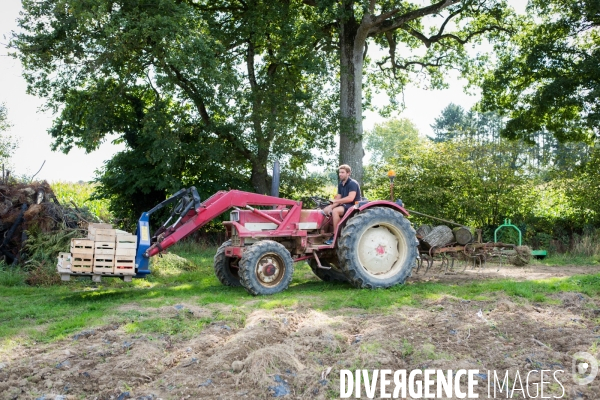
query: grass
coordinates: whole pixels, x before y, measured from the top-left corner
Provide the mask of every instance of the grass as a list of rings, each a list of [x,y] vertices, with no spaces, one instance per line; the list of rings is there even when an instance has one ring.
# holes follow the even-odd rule
[[[537,263],[548,266],[554,266],[577,265],[600,265],[600,255],[585,255],[579,254],[565,253],[563,254],[554,254],[547,257],[541,260],[537,260]]]
[[[7,266],[3,263],[0,263],[0,287],[8,287],[21,286],[25,285],[26,273],[18,269]]]
[[[144,279],[126,283],[116,279],[104,279],[101,284],[94,284],[88,279],[76,280],[56,286],[38,288],[11,284],[12,280],[0,278],[0,357],[16,343],[50,342],[71,336],[79,331],[113,323],[125,326],[126,331],[133,333],[150,332],[188,337],[214,321],[225,321],[236,326],[243,326],[245,316],[257,308],[268,309],[300,306],[323,310],[336,310],[344,308],[358,308],[373,312],[385,312],[405,306],[418,307],[444,296],[468,300],[492,300],[502,293],[519,301],[550,302],[549,295],[561,292],[577,292],[596,297],[600,295],[600,274],[583,275],[545,280],[517,282],[509,280],[483,281],[452,285],[429,282],[408,284],[384,290],[357,290],[346,284],[330,284],[319,281],[304,262],[296,266],[293,281],[288,290],[269,297],[251,297],[242,287],[232,288],[222,286],[214,275],[212,264],[215,249],[209,246],[175,246],[173,252],[188,260],[183,262],[175,257],[155,258],[157,270],[164,272]],[[231,306],[231,312],[214,312],[210,317],[194,318],[184,313],[162,319],[156,312],[156,308],[176,305],[180,303],[201,306],[220,304]],[[120,305],[135,303],[138,311],[119,310]],[[167,265],[161,265],[162,259]]]

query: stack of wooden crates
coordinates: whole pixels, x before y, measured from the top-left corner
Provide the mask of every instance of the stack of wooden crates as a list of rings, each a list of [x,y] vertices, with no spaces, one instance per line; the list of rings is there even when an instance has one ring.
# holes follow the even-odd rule
[[[72,239],[71,244],[71,272],[99,275],[135,275],[135,259],[137,244],[137,236],[124,231],[113,229],[110,224],[102,224],[96,223],[88,225],[88,237],[80,239]]]

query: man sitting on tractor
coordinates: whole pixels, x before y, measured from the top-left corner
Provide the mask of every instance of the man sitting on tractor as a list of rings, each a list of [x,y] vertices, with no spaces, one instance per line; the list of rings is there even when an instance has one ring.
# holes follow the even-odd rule
[[[344,164],[338,167],[339,182],[338,187],[338,191],[331,204],[326,207],[322,210],[323,214],[329,217],[333,215],[333,229],[334,235],[340,221],[343,216],[356,202],[361,200],[361,191],[358,182],[350,177],[351,171],[351,166]],[[333,237],[324,243],[330,246],[333,242]]]

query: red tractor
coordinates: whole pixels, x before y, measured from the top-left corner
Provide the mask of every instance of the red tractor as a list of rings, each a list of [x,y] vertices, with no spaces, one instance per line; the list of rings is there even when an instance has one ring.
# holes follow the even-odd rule
[[[220,246],[214,258],[214,270],[221,283],[228,286],[243,286],[251,295],[269,295],[285,290],[291,283],[295,261],[307,261],[315,274],[322,280],[348,282],[358,288],[384,288],[403,283],[409,276],[416,263],[418,243],[414,229],[406,218],[408,214],[401,202],[379,201],[363,201],[356,204],[343,217],[336,232],[332,232],[332,222],[319,211],[329,202],[315,197],[316,209],[302,209],[303,202],[234,190],[218,192],[201,203],[195,187],[183,190],[142,215],[138,223],[138,244],[136,260],[137,278],[150,273],[148,259],[173,245],[225,212],[231,209],[229,221],[223,222],[229,239]],[[177,202],[170,217],[151,237],[149,233],[149,218],[152,213],[165,206]],[[333,236],[333,245],[323,244]]]

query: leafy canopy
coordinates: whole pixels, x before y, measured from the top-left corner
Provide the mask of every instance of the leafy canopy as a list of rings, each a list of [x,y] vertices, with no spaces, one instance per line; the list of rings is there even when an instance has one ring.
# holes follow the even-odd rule
[[[315,40],[316,11],[297,2],[275,4],[271,2],[136,0],[129,1],[95,0],[24,0],[24,15],[18,20],[23,33],[15,34],[11,43],[23,64],[29,92],[46,99],[46,107],[58,114],[49,133],[54,137],[54,148],[67,152],[74,146],[93,152],[105,139],[125,143],[126,150],[114,157],[99,174],[98,180],[102,185],[99,195],[113,200],[116,215],[124,218],[127,208],[138,214],[182,186],[195,184],[204,198],[219,189],[235,188],[267,192],[269,182],[267,167],[278,158],[289,174],[302,175],[305,171],[305,165],[314,159],[313,150],[320,147],[326,154],[333,144],[333,130],[337,117],[332,107],[336,99],[331,83],[331,63],[326,57],[312,57],[310,53]]]
[[[598,29],[600,25],[600,3],[595,0],[531,0],[528,6],[528,13],[532,17],[526,18],[519,33],[513,37],[510,45],[496,48],[498,59],[498,65],[486,75],[481,83],[483,90],[483,108],[490,110],[499,110],[511,117],[504,131],[505,136],[530,140],[533,133],[547,128],[559,141],[590,141],[600,138],[600,103],[600,37]]]

